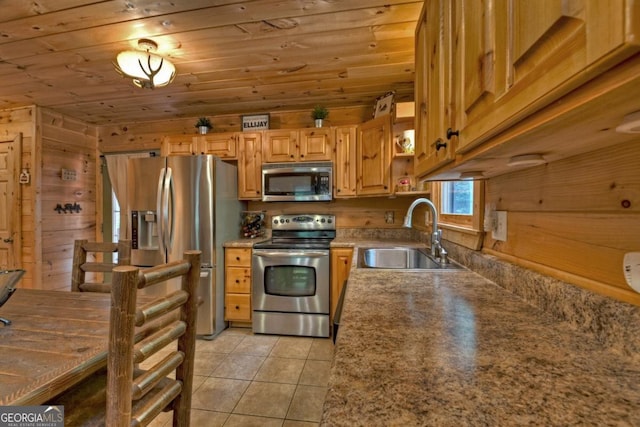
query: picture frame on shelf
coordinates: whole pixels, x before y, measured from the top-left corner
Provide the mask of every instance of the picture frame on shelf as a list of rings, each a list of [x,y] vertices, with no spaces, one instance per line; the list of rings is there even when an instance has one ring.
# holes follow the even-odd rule
[[[391,91],[386,93],[380,97],[376,98],[376,101],[374,109],[374,113],[373,117],[376,118],[386,115],[390,114],[393,110],[394,106],[394,102],[395,92]]]

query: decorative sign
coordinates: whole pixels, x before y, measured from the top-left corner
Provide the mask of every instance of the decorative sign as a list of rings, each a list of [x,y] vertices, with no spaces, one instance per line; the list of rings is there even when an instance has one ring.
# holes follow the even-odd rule
[[[374,109],[374,118],[375,118],[390,114],[393,110],[394,104],[394,98],[395,92],[391,91],[381,96],[376,99],[376,103]]]
[[[258,115],[246,115],[242,116],[242,131],[269,130],[269,114],[260,114]]]

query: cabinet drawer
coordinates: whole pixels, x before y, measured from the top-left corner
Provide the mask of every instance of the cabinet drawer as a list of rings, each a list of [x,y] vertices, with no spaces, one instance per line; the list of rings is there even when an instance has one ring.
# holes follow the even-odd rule
[[[225,292],[230,293],[251,293],[251,268],[239,268],[233,267],[226,269],[225,282]]]
[[[251,249],[225,249],[225,266],[232,266],[251,267]]]
[[[225,299],[225,320],[230,321],[251,321],[251,296],[247,294],[226,294]]]

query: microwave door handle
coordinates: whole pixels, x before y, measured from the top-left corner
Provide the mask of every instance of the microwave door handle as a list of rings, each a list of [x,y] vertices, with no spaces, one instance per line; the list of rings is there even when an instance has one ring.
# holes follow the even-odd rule
[[[254,251],[254,255],[259,257],[270,258],[295,257],[303,257],[316,258],[320,257],[327,256],[327,252],[306,252],[308,251],[300,252],[258,252]]]

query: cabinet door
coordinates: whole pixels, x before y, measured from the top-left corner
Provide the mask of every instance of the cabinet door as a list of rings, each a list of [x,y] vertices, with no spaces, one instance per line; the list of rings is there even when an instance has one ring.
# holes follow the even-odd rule
[[[453,107],[452,87],[451,80],[452,59],[450,46],[452,26],[452,6],[450,0],[434,0],[425,3],[425,8],[423,12],[426,16],[419,21],[418,36],[422,38],[420,42],[420,51],[416,53],[416,62],[420,61],[420,70],[424,83],[416,86],[416,96],[420,96],[419,123],[418,129],[420,142],[415,158],[415,171],[419,175],[429,172],[453,160],[455,152],[453,146],[454,142],[447,131],[452,125],[451,115]],[[426,111],[422,111],[423,106],[426,106]]]
[[[391,123],[392,115],[386,115],[369,121],[359,126],[356,144],[357,195],[385,195],[390,194],[391,190],[390,182],[391,178],[390,168],[391,164],[391,150],[392,136]]]
[[[335,189],[334,194],[335,198],[348,197],[352,197],[356,195],[356,166],[355,162],[356,156],[356,126],[346,126],[344,127],[339,127],[335,129],[335,154],[334,185]]]
[[[197,141],[198,151],[203,154],[211,154],[221,158],[232,159],[237,159],[237,153],[236,147],[237,143],[237,138],[235,133],[231,132],[232,133],[213,133],[205,135],[201,135],[194,137]]]
[[[198,153],[196,143],[191,135],[171,135],[163,138],[161,146],[161,156],[184,155],[193,155]]]
[[[330,309],[331,319],[335,314],[336,304],[337,304],[344,282],[348,278],[351,267],[353,254],[353,248],[333,248],[331,251],[331,288],[330,301],[331,299]]]
[[[300,144],[300,161],[328,161],[332,160],[333,148],[334,143],[333,132],[331,128],[315,128],[311,129],[304,129],[299,132]]]
[[[630,2],[619,0],[606,1],[596,0],[541,0],[537,1],[519,0],[458,0],[462,6],[462,15],[464,31],[464,45],[461,49],[464,72],[464,79],[457,90],[463,91],[462,110],[465,120],[458,144],[459,152],[464,153],[556,100],[639,50],[637,38],[640,10]]]
[[[261,199],[261,178],[262,156],[262,133],[239,133],[238,138],[238,199]]]
[[[294,130],[273,130],[264,132],[263,153],[264,163],[276,162],[291,162],[299,160],[298,132]]]

